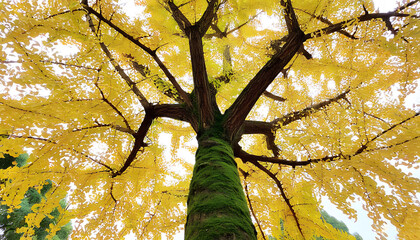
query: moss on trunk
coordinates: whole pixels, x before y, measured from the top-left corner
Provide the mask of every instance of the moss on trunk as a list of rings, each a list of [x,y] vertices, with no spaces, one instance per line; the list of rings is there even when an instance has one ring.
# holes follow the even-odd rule
[[[188,212],[185,230],[185,239],[190,240],[195,239],[199,240],[234,239],[257,239],[256,231],[252,223],[248,207],[245,198],[234,157],[232,148],[228,142],[221,138],[219,134],[213,134],[206,132],[198,139],[199,145],[196,154],[196,161],[190,186],[190,190],[188,198]]]

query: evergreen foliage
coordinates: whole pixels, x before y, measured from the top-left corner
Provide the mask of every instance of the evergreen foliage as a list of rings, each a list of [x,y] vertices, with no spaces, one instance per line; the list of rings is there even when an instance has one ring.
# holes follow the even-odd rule
[[[35,188],[31,188],[26,192],[25,197],[21,202],[19,208],[15,208],[10,213],[8,205],[0,205],[0,229],[2,232],[0,235],[0,239],[11,240],[18,240],[22,237],[23,233],[19,233],[18,229],[27,225],[25,219],[29,213],[33,213],[32,206],[41,202],[42,199],[45,198],[46,193],[53,187],[53,182],[48,179],[39,191]],[[50,224],[55,224],[60,216],[60,211],[56,208],[40,222],[39,227],[35,228],[35,233],[32,239],[35,240],[41,240],[46,239],[46,237],[49,233]],[[17,157],[13,157],[8,154],[4,154],[4,158],[0,158],[0,169],[5,169],[16,166],[21,167],[25,165],[28,155],[26,154],[22,154]],[[56,232],[52,239],[55,240],[60,240],[67,239],[72,230],[71,222],[66,224],[67,225],[62,226],[60,230]],[[66,202],[64,198],[60,202],[60,207],[65,210],[66,207]],[[11,181],[6,179],[5,181]]]

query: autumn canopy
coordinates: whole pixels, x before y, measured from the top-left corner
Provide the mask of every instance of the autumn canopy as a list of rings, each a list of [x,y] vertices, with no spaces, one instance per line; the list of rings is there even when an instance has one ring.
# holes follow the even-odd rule
[[[355,239],[345,233],[335,230],[321,218],[322,198],[326,198],[351,218],[357,219],[354,202],[361,203],[373,222],[372,229],[385,239],[384,223],[395,225],[400,239],[413,239],[420,231],[419,178],[410,174],[419,166],[420,126],[419,107],[413,106],[413,94],[418,88],[420,76],[420,4],[418,0],[404,1],[392,12],[378,13],[371,1],[349,0],[328,1],[324,0],[82,0],[0,0],[0,153],[14,155],[31,153],[26,166],[0,170],[0,202],[16,209],[29,188],[41,189],[50,180],[54,186],[26,219],[27,226],[19,229],[28,240],[44,217],[57,207],[59,200],[67,196],[68,208],[62,211],[60,220],[51,226],[51,236],[73,218],[72,239],[122,239],[128,235],[141,239],[171,238],[183,228],[186,239],[310,239],[314,236],[322,236],[326,239]]]

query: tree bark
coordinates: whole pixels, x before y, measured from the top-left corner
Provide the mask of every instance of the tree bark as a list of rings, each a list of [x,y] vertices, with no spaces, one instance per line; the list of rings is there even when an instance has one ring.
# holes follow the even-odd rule
[[[201,134],[198,139],[199,145],[196,154],[196,161],[190,186],[190,190],[187,203],[188,207],[187,214],[187,220],[185,228],[185,239],[190,240],[202,240],[241,239],[245,240],[252,239],[257,239],[257,234],[253,224],[251,218],[235,161],[233,150],[229,142],[226,141],[222,134],[214,134],[214,127]]]

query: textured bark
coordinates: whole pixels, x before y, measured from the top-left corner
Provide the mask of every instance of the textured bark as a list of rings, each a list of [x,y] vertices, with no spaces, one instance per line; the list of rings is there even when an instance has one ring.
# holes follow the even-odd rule
[[[190,52],[195,95],[196,95],[196,99],[197,109],[202,127],[206,128],[212,124],[214,120],[214,115],[218,110],[216,101],[215,94],[211,92],[210,87],[208,80],[207,72],[205,63],[203,47],[201,36],[198,28],[199,27],[195,26],[191,28],[189,39]]]
[[[215,130],[210,129],[199,138],[199,146],[196,153],[196,160],[188,198],[188,211],[187,220],[185,228],[185,239],[190,240],[195,239],[199,240],[236,239],[257,239],[257,233],[252,223],[248,207],[240,180],[231,145],[217,134],[208,133]]]
[[[225,127],[231,140],[234,140],[235,136],[258,99],[277,76],[285,67],[299,50],[304,42],[304,32],[293,32],[287,36],[285,43],[278,52],[273,55],[272,57],[250,81],[232,105],[226,110],[225,114],[227,118],[225,123]]]

